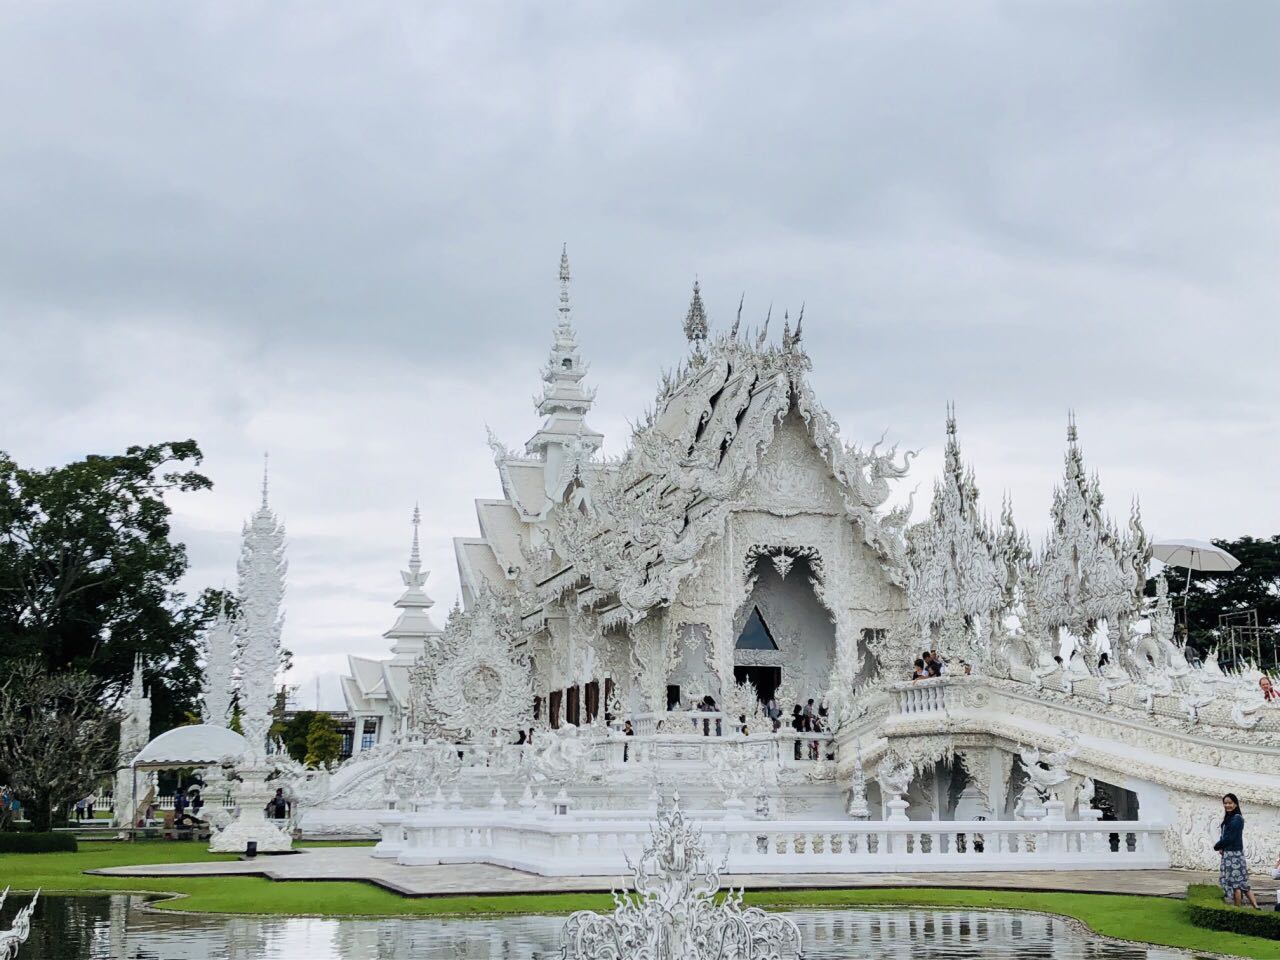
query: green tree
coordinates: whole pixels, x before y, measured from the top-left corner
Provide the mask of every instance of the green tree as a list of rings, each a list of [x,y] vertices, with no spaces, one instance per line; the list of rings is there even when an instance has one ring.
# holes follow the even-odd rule
[[[342,739],[335,722],[329,713],[315,713],[311,720],[307,736],[307,748],[305,763],[309,766],[322,766],[328,769],[338,760],[341,751]]]
[[[180,724],[188,711],[196,710],[198,689],[198,635],[216,610],[218,595],[210,590],[191,602],[175,587],[189,566],[184,545],[171,539],[169,493],[209,489],[211,481],[196,470],[203,458],[194,440],[130,447],[123,455],[89,456],[61,467],[28,470],[0,452],[0,672],[33,657],[51,673],[74,671],[88,675],[108,702],[121,694],[130,679],[135,653],[146,661],[155,730],[164,730]]]
[[[117,715],[100,698],[96,679],[78,670],[50,674],[37,659],[12,662],[0,690],[0,780],[16,794],[36,830],[49,830],[56,816],[60,816],[68,805],[88,793],[114,766]]]
[[[1219,627],[1219,617],[1248,610],[1257,611],[1259,628],[1256,637],[1240,633],[1235,639],[1243,643],[1240,656],[1253,656],[1256,643],[1264,666],[1274,667],[1280,655],[1280,534],[1267,538],[1242,537],[1236,540],[1216,540],[1212,541],[1241,561],[1240,566],[1232,572],[1191,572],[1189,592],[1186,568],[1167,567],[1158,575],[1167,581],[1169,594],[1179,625],[1184,624],[1184,600],[1187,621],[1190,625],[1189,644],[1203,656],[1216,646],[1221,657],[1227,657],[1231,636]],[[1147,593],[1154,593],[1156,577],[1148,582]]]
[[[313,720],[317,714],[313,711],[299,711],[287,722],[278,722],[276,726],[276,734],[283,742],[291,758],[299,762],[306,762],[308,751],[308,738]]]

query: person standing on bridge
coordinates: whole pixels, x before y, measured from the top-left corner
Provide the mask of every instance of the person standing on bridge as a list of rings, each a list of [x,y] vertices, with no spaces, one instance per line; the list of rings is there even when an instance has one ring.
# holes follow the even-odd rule
[[[1236,795],[1228,792],[1222,799],[1224,810],[1220,838],[1213,847],[1222,857],[1220,868],[1220,884],[1225,898],[1236,906],[1242,906],[1242,894],[1246,896],[1253,908],[1260,909],[1256,896],[1250,886],[1248,871],[1243,849],[1243,838],[1244,818]]]

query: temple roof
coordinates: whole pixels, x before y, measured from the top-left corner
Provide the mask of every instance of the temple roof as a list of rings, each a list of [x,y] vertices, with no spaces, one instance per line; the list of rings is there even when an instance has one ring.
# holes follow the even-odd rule
[[[630,448],[613,470],[586,479],[590,508],[584,511],[553,508],[552,536],[558,554],[574,566],[577,578],[560,578],[561,584],[586,577],[600,593],[616,594],[628,620],[640,619],[651,606],[671,601],[680,583],[697,570],[696,559],[709,539],[721,534],[726,517],[759,469],[777,427],[795,410],[843,495],[845,510],[890,569],[890,578],[901,583],[901,529],[908,513],[899,511],[882,517],[878,511],[888,497],[887,480],[905,475],[907,461],[895,466],[892,451],[883,456],[841,443],[837,427],[813,395],[805,376],[810,361],[800,346],[800,322],[793,333],[785,321],[781,346],[769,344],[764,330],[751,341],[738,336],[738,323],[729,334],[711,338],[691,337],[694,350],[685,366],[662,380],[655,410],[634,431]],[[692,312],[703,310],[699,291]]]

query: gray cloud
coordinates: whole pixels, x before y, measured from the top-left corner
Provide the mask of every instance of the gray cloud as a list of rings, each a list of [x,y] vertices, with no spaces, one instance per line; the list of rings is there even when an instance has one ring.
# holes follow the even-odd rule
[[[699,274],[715,321],[727,322],[745,290],[749,322],[804,304],[816,387],[851,439],[927,445],[917,473],[924,496],[939,461],[942,404],[959,401],[963,436],[992,510],[1007,487],[1024,524],[1039,530],[1060,465],[1066,408],[1077,409],[1087,453],[1118,512],[1139,492],[1153,528],[1171,535],[1270,533],[1280,528],[1278,422],[1280,170],[1280,11],[1272,4],[808,4],[803,11],[760,4],[359,5],[235,4],[175,7],[127,3],[14,5],[0,11],[0,396],[9,426],[1,445],[29,462],[50,462],[141,441],[193,435],[205,446],[217,490],[179,504],[196,585],[232,577],[237,524],[252,505],[261,450],[273,450],[276,500],[292,531],[290,641],[304,672],[335,669],[344,649],[381,650],[414,498],[423,499],[434,591],[446,607],[457,589],[447,538],[474,530],[469,498],[497,492],[482,434],[485,421],[514,443],[533,431],[529,398],[550,333],[558,243],[570,241],[579,329],[601,393],[594,419],[618,448],[662,366],[677,362],[690,280]]]

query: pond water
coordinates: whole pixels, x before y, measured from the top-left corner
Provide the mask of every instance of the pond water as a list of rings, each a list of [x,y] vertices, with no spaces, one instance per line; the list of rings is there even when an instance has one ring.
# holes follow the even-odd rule
[[[134,895],[41,898],[29,942],[21,949],[19,960],[313,960],[548,960],[557,956],[562,917],[526,916],[479,920],[399,918],[373,919],[243,918],[163,913],[145,909],[145,898]],[[807,960],[1098,960],[1190,960],[1192,954],[1164,948],[1133,946],[1100,939],[1065,921],[1043,916],[992,911],[862,910],[801,910],[789,914],[801,930]],[[10,896],[0,926],[7,927],[15,908],[27,898]]]

